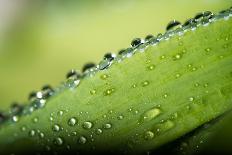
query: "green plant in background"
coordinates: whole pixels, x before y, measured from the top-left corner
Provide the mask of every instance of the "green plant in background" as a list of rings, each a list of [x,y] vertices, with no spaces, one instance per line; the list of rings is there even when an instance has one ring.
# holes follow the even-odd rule
[[[73,70],[67,74],[67,82],[54,89],[48,86],[43,87],[41,91],[30,94],[30,102],[24,108],[16,104],[12,107],[10,115],[2,113],[1,117],[4,122],[0,129],[0,143],[3,152],[12,153],[32,151],[38,153],[45,151],[51,153],[73,152],[86,153],[123,153],[128,154],[141,153],[155,149],[182,136],[209,121],[223,114],[232,108],[231,101],[232,96],[231,91],[232,87],[231,54],[232,49],[231,39],[232,35],[231,26],[232,9],[228,9],[216,15],[208,11],[198,14],[194,18],[189,20],[181,26],[179,22],[173,21],[168,24],[166,33],[155,36],[149,35],[143,40],[137,38],[132,41],[131,47],[120,51],[118,56],[106,54],[103,59],[96,67],[92,64],[84,65],[84,72],[81,74]],[[6,121],[4,117],[10,117]],[[30,150],[24,146],[30,146]]]

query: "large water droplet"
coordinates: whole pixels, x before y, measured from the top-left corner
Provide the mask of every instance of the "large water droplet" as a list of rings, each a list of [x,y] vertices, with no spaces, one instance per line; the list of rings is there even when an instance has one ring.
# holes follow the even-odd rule
[[[79,143],[81,144],[85,144],[87,141],[87,139],[83,136],[82,135],[79,139]]]
[[[54,139],[54,144],[58,146],[64,145],[63,144],[64,142],[62,138],[60,137],[58,137]]]
[[[116,55],[111,53],[107,53],[104,55],[104,59],[107,60],[111,61],[115,59],[114,58],[116,57]]]
[[[102,70],[106,69],[111,65],[111,61],[107,59],[105,59],[101,61],[100,62],[98,66],[99,69]]]
[[[82,71],[82,72],[86,72],[86,71],[91,69],[92,68],[96,67],[96,64],[91,62],[87,63],[83,66]]]
[[[172,30],[176,28],[182,24],[178,21],[176,20],[172,20],[174,21],[169,22],[166,28],[167,31]]]
[[[142,44],[142,40],[140,38],[136,38],[132,40],[131,45],[132,47],[136,47],[141,44]]]
[[[73,117],[68,120],[68,125],[73,126],[77,124],[77,119],[74,117]]]
[[[154,36],[150,34],[146,36],[145,39],[146,42],[153,38]]]
[[[140,121],[149,121],[155,118],[161,114],[161,110],[155,107],[155,108],[150,109],[143,114],[142,116],[142,120]]]
[[[93,125],[91,122],[87,121],[83,123],[82,127],[85,129],[91,129]]]
[[[54,91],[50,85],[44,85],[42,88],[42,97],[46,99],[52,96],[54,92]]]
[[[56,132],[60,131],[61,128],[60,127],[58,124],[54,124],[52,128],[52,130]]]
[[[147,131],[146,133],[145,131],[145,136],[143,137],[147,140],[150,140],[154,138],[154,133],[151,131]]]

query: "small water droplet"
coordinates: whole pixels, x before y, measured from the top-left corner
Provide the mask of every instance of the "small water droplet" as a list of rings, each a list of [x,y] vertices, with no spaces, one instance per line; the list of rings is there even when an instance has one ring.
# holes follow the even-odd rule
[[[116,90],[113,88],[109,88],[111,89],[107,89],[106,92],[105,90],[103,94],[106,96],[112,95],[112,93]]]
[[[142,86],[145,87],[149,85],[149,81],[147,80],[142,82]]]
[[[180,60],[182,58],[182,54],[179,53],[177,54],[174,56],[173,57],[174,62],[176,60]]]
[[[59,110],[57,114],[60,116],[62,116],[64,112],[62,111],[64,110],[60,110],[60,112]]]
[[[103,133],[102,129],[98,129],[100,128],[96,129],[96,134],[97,134],[99,135]]]
[[[82,135],[79,139],[79,143],[81,144],[85,144],[87,141],[87,139],[83,136]]]
[[[19,120],[19,116],[15,115],[12,117],[12,121],[14,122],[18,122]]]
[[[74,117],[73,117],[68,120],[68,124],[69,126],[73,126],[77,124],[77,119]]]
[[[154,138],[154,133],[151,131],[146,131],[145,134],[144,138],[147,140],[150,140]]]
[[[134,84],[133,83],[132,88],[136,88],[137,86],[137,84]]]
[[[90,129],[94,126],[93,125],[91,122],[87,121],[83,123],[82,127],[85,129]]]
[[[107,124],[104,124],[103,128],[105,129],[109,129],[113,126],[109,123],[105,123]]]
[[[174,76],[177,78],[178,78],[182,75],[178,73]]]
[[[36,133],[35,130],[30,130],[29,132],[29,136],[33,137],[33,135],[34,137]]]
[[[34,117],[36,118],[33,118],[33,122],[36,123],[38,122],[38,117]]]
[[[211,51],[213,49],[209,48],[206,48],[205,50],[207,53]]]
[[[119,120],[121,120],[125,117],[123,115],[119,115],[117,118]]]
[[[24,126],[22,126],[21,129],[21,131],[26,131],[26,127]]]
[[[155,65],[153,64],[151,65],[150,65],[146,68],[149,70],[154,70],[155,69]]]
[[[58,137],[54,139],[54,144],[58,146],[64,145],[63,144],[64,142],[62,138],[60,137]]]
[[[164,94],[163,97],[166,98],[168,97],[168,94]]]
[[[90,90],[90,94],[92,95],[96,94],[96,90],[95,89],[91,89],[93,90]]]
[[[109,78],[109,75],[107,74],[103,74],[99,77],[103,80],[105,80]]]
[[[40,132],[39,135],[40,138],[44,138],[44,133]]]
[[[143,114],[142,117],[142,121],[141,119],[142,122],[147,121],[149,121],[155,118],[161,114],[161,110],[155,107],[151,109],[150,109]]]

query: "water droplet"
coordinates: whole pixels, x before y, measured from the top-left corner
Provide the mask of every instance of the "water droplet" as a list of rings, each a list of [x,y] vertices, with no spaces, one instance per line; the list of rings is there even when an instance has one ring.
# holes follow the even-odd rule
[[[87,63],[83,66],[82,71],[83,73],[86,72],[86,71],[91,69],[92,68],[96,67],[96,64],[91,62]]]
[[[165,55],[161,55],[160,58],[161,59],[165,59],[167,57]]]
[[[191,18],[192,19],[189,19],[181,26],[186,27],[191,25],[196,22],[195,21],[195,20]]]
[[[106,53],[104,56],[104,59],[111,61],[114,60],[115,56],[116,58],[115,54],[110,53]]]
[[[195,87],[199,87],[200,84],[199,83],[195,83],[194,85]]]
[[[197,13],[194,18],[195,21],[199,21],[203,18],[204,14],[203,12],[199,12],[201,13]]]
[[[53,124],[52,130],[56,132],[60,131],[60,126],[56,124],[54,126]]]
[[[189,97],[189,101],[191,102],[194,101],[194,97]]]
[[[149,121],[155,118],[161,114],[161,110],[155,107],[156,108],[153,108],[145,112],[142,116],[142,121],[141,119],[142,123],[144,121]]]
[[[177,54],[174,56],[173,57],[174,62],[176,60],[180,60],[182,58],[182,54],[179,53]]]
[[[33,122],[36,123],[38,122],[38,117],[34,117],[36,118],[33,118]]]
[[[33,137],[33,135],[34,137],[36,133],[35,130],[30,130],[29,132],[29,136]]]
[[[85,144],[87,141],[87,139],[83,136],[82,135],[79,139],[79,143],[81,144]]]
[[[42,99],[43,97],[43,93],[40,91],[36,93],[36,97],[39,99]]]
[[[109,78],[109,75],[107,74],[103,74],[99,77],[103,80],[105,80]]]
[[[143,137],[147,140],[150,140],[154,138],[154,133],[151,131],[147,131],[146,133],[145,131],[145,136]]]
[[[42,88],[42,97],[46,99],[52,96],[54,92],[54,91],[50,85],[44,85]]]
[[[167,31],[172,30],[176,28],[178,27],[176,26],[181,26],[181,23],[180,22],[176,20],[173,20],[169,22],[166,28]]]
[[[29,95],[28,97],[29,101],[34,101],[36,98],[36,92],[34,91],[32,91]]]
[[[127,51],[124,49],[120,50],[119,50],[118,54],[121,55],[122,55]]]
[[[110,61],[107,59],[100,61],[99,65],[98,66],[99,69],[102,70],[106,69],[111,65],[111,61]]]
[[[125,117],[123,115],[119,115],[117,118],[119,120],[121,120]]]
[[[105,129],[109,129],[113,126],[109,123],[105,123],[107,124],[104,124],[103,128]]]
[[[106,89],[108,90],[104,91],[104,95],[107,96],[111,95],[115,90],[114,88],[109,88],[111,89]]]
[[[142,44],[142,40],[140,38],[136,38],[132,40],[131,45],[132,47],[136,47],[141,44]]]
[[[18,122],[19,121],[19,117],[16,115],[15,114],[12,118],[13,122]]]
[[[149,70],[154,70],[155,69],[155,65],[153,64],[151,65],[150,65],[146,68]]]
[[[99,135],[103,133],[102,129],[98,129],[100,128],[96,129],[96,134],[97,134]]]
[[[132,88],[136,88],[137,86],[137,84],[134,84],[133,83]]]
[[[96,90],[94,89],[92,90],[90,90],[90,94],[92,95],[96,94]]]
[[[166,98],[168,97],[168,94],[164,94],[163,97]]]
[[[149,81],[147,80],[143,82],[142,81],[142,86],[145,87],[149,85]]]
[[[153,38],[154,36],[150,34],[146,36],[145,39],[146,42]]]
[[[174,76],[177,78],[178,78],[182,75],[178,73]]]
[[[26,131],[26,127],[24,126],[22,126],[21,129],[21,131]]]
[[[44,138],[44,133],[40,132],[42,133],[39,133],[39,137],[42,138]]]
[[[68,124],[69,126],[73,126],[77,124],[77,119],[74,117],[73,117],[68,120]]]
[[[88,122],[84,122],[82,126],[84,129],[91,129],[93,125],[91,122],[87,121]]]
[[[213,49],[209,48],[206,48],[205,50],[207,53],[211,51]]]
[[[11,104],[11,110],[10,110],[12,114],[20,114],[23,110],[23,106],[15,102]]]
[[[68,79],[72,78],[70,79],[77,79],[81,78],[81,74],[76,71],[73,69],[66,74],[66,78]]]
[[[54,144],[58,146],[64,145],[62,144],[64,143],[62,138],[60,137],[58,137],[54,139]]]
[[[57,114],[60,116],[62,116],[64,112],[62,111],[64,110],[60,110],[60,112],[59,110]]]

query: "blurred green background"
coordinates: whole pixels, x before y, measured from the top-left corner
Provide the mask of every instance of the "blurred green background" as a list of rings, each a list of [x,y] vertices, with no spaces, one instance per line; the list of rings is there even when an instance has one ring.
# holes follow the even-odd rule
[[[6,109],[12,101],[26,102],[29,91],[40,89],[42,85],[47,84],[54,86],[59,85],[60,82],[64,80],[66,72],[73,68],[81,70],[83,64],[87,62],[99,62],[105,52],[116,52],[122,48],[129,46],[131,40],[136,37],[144,37],[148,34],[156,34],[160,32],[164,32],[167,24],[171,19],[176,19],[182,22],[189,18],[194,16],[197,12],[208,10],[215,12],[225,9],[232,6],[232,0],[119,0],[115,1],[111,0],[45,0],[30,1],[22,0],[12,2],[14,7],[3,2],[8,0],[2,0],[0,8],[5,8],[0,13],[0,22],[5,25],[0,27],[0,105],[0,109]]]

